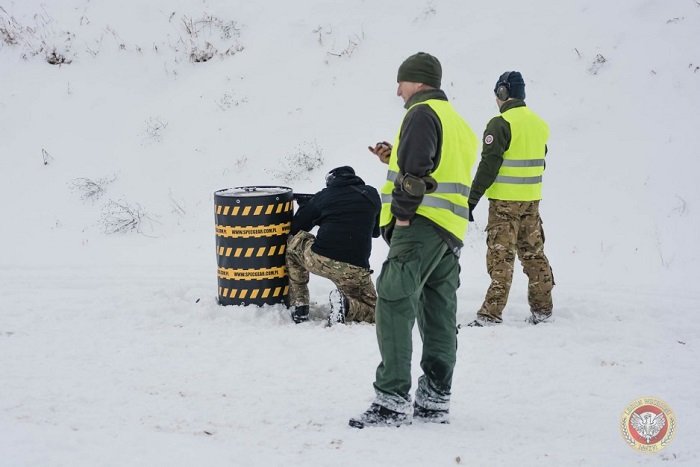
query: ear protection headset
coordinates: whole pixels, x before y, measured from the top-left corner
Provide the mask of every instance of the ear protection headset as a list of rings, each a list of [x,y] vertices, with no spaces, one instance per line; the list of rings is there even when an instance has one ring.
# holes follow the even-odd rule
[[[506,101],[510,96],[510,84],[508,80],[512,72],[513,71],[509,71],[503,75],[503,77],[497,82],[495,90],[495,94],[498,99],[502,101]]]
[[[328,187],[331,184],[339,177],[346,176],[355,175],[353,168],[348,166],[338,167],[333,169],[326,174],[325,180]]]
[[[325,176],[326,185],[329,186],[333,183],[336,178],[336,169],[333,169],[327,173],[326,178]]]

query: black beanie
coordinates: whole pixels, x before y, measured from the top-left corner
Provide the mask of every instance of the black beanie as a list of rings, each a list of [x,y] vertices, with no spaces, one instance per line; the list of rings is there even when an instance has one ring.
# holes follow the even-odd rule
[[[340,178],[349,178],[355,176],[355,172],[353,168],[349,166],[342,166],[330,170],[326,176],[326,183],[328,187],[336,180]]]
[[[509,98],[525,99],[525,83],[520,72],[516,71],[510,71],[502,74],[499,78],[494,89],[495,94],[499,84],[506,83],[509,90]]]
[[[422,83],[439,89],[441,84],[442,71],[440,62],[437,58],[427,53],[419,52],[405,59],[399,67],[397,77],[397,82],[404,81]]]

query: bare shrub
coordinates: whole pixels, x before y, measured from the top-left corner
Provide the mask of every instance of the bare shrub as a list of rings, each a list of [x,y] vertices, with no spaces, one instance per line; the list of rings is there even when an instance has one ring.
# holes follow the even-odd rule
[[[332,25],[320,25],[312,30],[312,34],[316,35],[318,44],[325,49],[326,56],[331,56],[341,58],[350,58],[356,52],[360,45],[364,40],[365,36],[364,32],[361,28],[359,33],[345,30],[350,33],[346,35],[343,31],[335,33]]]
[[[54,20],[43,9],[41,13],[33,15],[34,24],[28,25],[23,25],[15,18],[10,15],[0,6],[0,43],[10,46],[22,47],[22,56],[25,60],[30,57],[43,56],[46,62],[53,65],[60,65],[72,63],[74,55],[72,51],[72,45],[76,35],[68,31],[57,29],[54,24]]]
[[[145,136],[146,140],[149,140],[153,142],[158,142],[162,141],[162,135],[168,124],[167,122],[162,120],[158,117],[150,117],[145,121],[146,125]]]
[[[52,157],[48,151],[43,148],[42,149],[42,157],[43,165],[46,166],[53,162],[54,160],[53,155]]]
[[[186,211],[184,207],[185,205],[185,201],[181,199],[177,199],[173,193],[172,189],[170,189],[169,194],[169,198],[171,205],[171,212],[182,217],[186,216]]]
[[[249,160],[247,156],[248,155],[243,155],[235,159],[235,160],[233,164],[237,171],[239,171],[239,172],[243,170],[247,167]]]
[[[326,27],[319,25],[318,27],[313,30],[312,29],[312,33],[317,35],[317,39],[320,46],[324,46],[324,36],[330,35],[332,32],[332,28],[330,27]]]
[[[115,181],[117,177],[113,176],[111,177],[107,177],[96,179],[91,179],[82,177],[74,179],[70,183],[70,187],[71,191],[78,193],[82,201],[87,201],[94,202],[100,199],[106,193],[106,186]]]
[[[225,92],[221,98],[216,101],[217,106],[222,110],[227,111],[234,107],[237,107],[243,104],[248,102],[248,98],[244,96],[239,98],[232,92]]]
[[[354,34],[347,39],[347,45],[343,48],[330,50],[326,53],[329,55],[342,58],[343,57],[350,58],[355,52],[361,43],[364,39],[364,31],[360,34],[362,35]]]
[[[271,169],[266,169],[266,172],[274,177],[287,183],[292,181],[303,180],[311,180],[311,173],[318,168],[324,166],[323,152],[316,142],[305,142],[300,145],[290,154],[283,156],[277,168]]]
[[[589,68],[589,72],[594,75],[597,75],[600,70],[607,61],[607,59],[601,54],[597,54],[593,62]]]
[[[431,17],[436,15],[437,11],[435,7],[434,2],[430,0],[426,5],[420,15],[414,19],[414,23],[427,20]]]
[[[677,194],[675,194],[676,199],[677,197],[678,202],[676,206],[671,210],[671,212],[679,216],[684,216],[688,213],[688,209],[689,210],[687,201],[684,198]]]
[[[138,203],[131,204],[121,200],[119,201],[110,200],[103,206],[99,223],[107,234],[124,233],[134,232],[143,233],[142,229],[145,221],[154,221]]]
[[[204,48],[204,49],[193,48],[191,52],[189,57],[191,61],[196,63],[209,61],[216,54],[216,50],[210,42],[206,42]]]
[[[72,63],[72,59],[67,58],[63,53],[59,52],[54,48],[51,51],[46,53],[46,60],[49,64],[56,65],[68,64]]]
[[[0,17],[0,41],[4,44],[10,46],[15,46],[19,44],[21,40],[21,36],[22,26],[17,22],[15,18],[9,16],[5,10],[0,6],[0,11],[2,14]]]
[[[245,49],[239,42],[241,26],[235,21],[226,21],[213,15],[206,14],[197,20],[184,15],[181,22],[185,36],[179,40],[185,47],[185,51],[190,61],[197,63],[206,62],[217,56],[222,58],[233,55]]]

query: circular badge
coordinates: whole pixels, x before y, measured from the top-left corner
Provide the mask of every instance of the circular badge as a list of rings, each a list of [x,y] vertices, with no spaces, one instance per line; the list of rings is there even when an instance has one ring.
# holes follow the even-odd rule
[[[664,401],[650,397],[644,397],[634,401],[627,406],[622,414],[620,427],[622,435],[629,446],[641,452],[657,452],[663,449],[671,442],[676,430],[676,420],[673,411]]]
[[[488,135],[486,135],[484,139],[485,144],[490,144],[492,143],[494,139],[492,135],[490,134]]]

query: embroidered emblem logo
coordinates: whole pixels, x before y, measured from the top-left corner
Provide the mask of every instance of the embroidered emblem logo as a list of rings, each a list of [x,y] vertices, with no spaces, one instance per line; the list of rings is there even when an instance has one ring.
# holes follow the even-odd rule
[[[623,437],[629,446],[639,451],[651,453],[659,451],[667,446],[675,434],[676,422],[674,413],[666,403],[658,399],[645,397],[634,401],[626,408],[622,416],[620,427]]]

